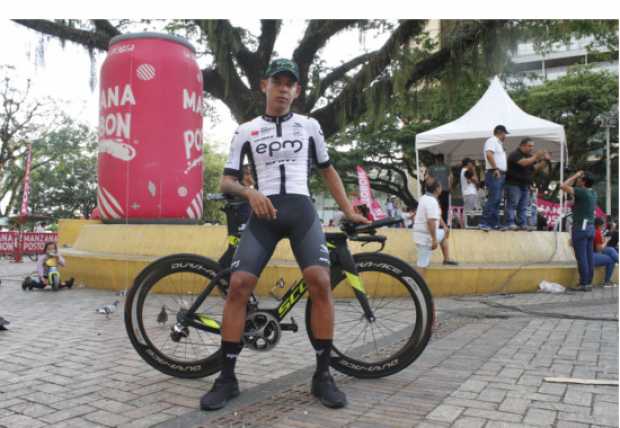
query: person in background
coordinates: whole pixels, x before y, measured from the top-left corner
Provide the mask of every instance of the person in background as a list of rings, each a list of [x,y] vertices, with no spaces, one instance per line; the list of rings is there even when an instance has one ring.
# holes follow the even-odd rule
[[[604,237],[603,228],[605,222],[603,218],[597,217],[594,222],[595,228],[595,232],[593,244],[594,245],[593,264],[594,267],[605,266],[605,274],[603,286],[615,286],[612,280],[612,277],[615,266],[618,262],[618,252],[614,248],[607,246],[608,238]]]
[[[27,277],[22,284],[22,290],[32,290],[33,288],[44,289],[48,284],[48,273],[50,269],[48,261],[53,260],[53,266],[65,267],[65,259],[59,254],[56,242],[46,242],[44,248],[44,253],[37,256],[37,278]],[[71,289],[74,283],[74,278],[70,278],[69,280],[60,284],[60,288],[66,287]]]
[[[469,211],[480,210],[480,205],[478,195],[478,189],[479,181],[477,177],[473,160],[469,158],[465,158],[462,162],[462,166],[460,174],[460,180],[461,188],[464,204],[464,211],[468,212]]]
[[[442,213],[442,219],[447,225],[448,221],[450,200],[450,191],[453,181],[449,166],[445,164],[443,154],[435,155],[434,164],[428,167],[426,172],[425,183],[430,177],[439,182],[443,190],[439,196],[438,200]]]
[[[506,138],[509,133],[504,125],[497,125],[494,129],[493,136],[486,140],[483,150],[483,154],[485,161],[485,184],[488,194],[481,221],[479,228],[484,231],[497,230],[501,229],[499,217],[499,210],[503,193],[507,164],[506,156],[503,145]]]
[[[386,204],[386,212],[388,217],[392,217],[394,216],[395,204],[394,205],[395,196],[391,195],[389,195]]]
[[[529,194],[530,195],[528,221],[527,219],[528,230],[536,230],[538,225],[538,213],[537,204],[538,194],[538,190],[535,184],[531,184]]]
[[[530,205],[529,188],[533,182],[533,176],[535,172],[541,170],[546,164],[542,160],[550,161],[550,155],[545,151],[539,150],[533,155],[534,143],[530,138],[526,137],[520,142],[519,147],[508,156],[507,163],[507,170],[505,184],[506,197],[507,201],[506,208],[506,229],[513,230],[519,229],[526,230],[528,225],[526,214],[529,203]]]
[[[571,234],[571,242],[575,253],[579,274],[579,287],[575,290],[587,292],[591,290],[591,284],[594,272],[594,267],[593,256],[594,250],[593,243],[595,230],[594,229],[594,215],[596,204],[597,196],[596,192],[592,189],[594,182],[590,174],[579,171],[561,184],[561,189],[574,198],[574,203],[572,211],[573,224]]]
[[[614,249],[618,252],[618,225],[617,221],[613,219],[609,215],[608,222],[608,229],[606,235],[609,239],[607,243],[607,247],[610,247]]]
[[[417,254],[417,265],[420,275],[425,276],[426,269],[430,264],[430,259],[433,251],[439,246],[441,247],[444,259],[443,265],[459,265],[456,261],[450,260],[448,241],[450,230],[442,219],[441,212],[437,198],[441,194],[442,188],[439,182],[431,178],[426,181],[426,193],[420,198],[416,212],[413,229],[414,240],[416,244]]]

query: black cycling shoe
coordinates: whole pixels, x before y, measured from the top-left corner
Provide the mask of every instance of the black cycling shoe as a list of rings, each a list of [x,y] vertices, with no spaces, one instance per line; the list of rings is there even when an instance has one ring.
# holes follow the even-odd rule
[[[323,405],[330,408],[341,408],[347,405],[346,395],[342,391],[338,389],[332,376],[327,372],[322,373],[315,373],[312,380],[312,394],[320,400]]]
[[[230,379],[223,379],[218,376],[210,391],[203,396],[200,401],[200,406],[202,410],[215,410],[223,408],[229,400],[240,395],[237,379],[234,378]]]

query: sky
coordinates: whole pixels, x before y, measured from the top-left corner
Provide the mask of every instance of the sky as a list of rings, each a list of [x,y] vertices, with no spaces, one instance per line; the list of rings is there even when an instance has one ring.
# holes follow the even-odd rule
[[[96,129],[98,121],[98,76],[106,53],[95,53],[95,63],[91,64],[90,58],[86,49],[78,45],[68,42],[63,47],[58,40],[51,38],[45,39],[41,34],[6,19],[0,21],[0,40],[11,40],[0,45],[0,65],[13,65],[21,79],[31,79],[33,97],[50,97],[56,100],[69,115],[76,120],[87,124]],[[329,66],[336,66],[366,51],[378,48],[386,40],[386,35],[367,35],[362,40],[357,29],[340,33],[319,53]],[[237,126],[228,109],[222,102],[216,102],[216,117],[205,117],[203,130],[206,142],[214,146],[220,153],[226,153],[230,139]],[[290,57],[303,34],[305,23],[300,19],[286,19],[276,43],[275,49],[281,57]],[[255,34],[259,34],[259,20],[233,20],[233,24],[248,28]],[[91,87],[91,67],[94,67],[96,79],[94,91]],[[206,66],[206,61],[198,61],[201,67]]]

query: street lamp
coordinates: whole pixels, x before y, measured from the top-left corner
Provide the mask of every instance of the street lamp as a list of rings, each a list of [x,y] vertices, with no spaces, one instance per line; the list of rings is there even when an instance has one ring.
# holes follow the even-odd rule
[[[610,129],[617,127],[618,106],[616,103],[608,112],[600,114],[597,116],[596,120],[602,128],[605,128],[606,134],[606,214],[611,216],[611,170]]]

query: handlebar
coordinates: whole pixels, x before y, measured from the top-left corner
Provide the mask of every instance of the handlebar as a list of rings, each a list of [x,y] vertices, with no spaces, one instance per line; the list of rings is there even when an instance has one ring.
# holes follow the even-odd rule
[[[342,223],[341,228],[346,234],[352,236],[356,235],[360,233],[367,233],[372,235],[376,233],[376,229],[381,227],[388,226],[400,223],[404,221],[402,217],[391,217],[373,222],[369,224],[358,224],[347,221]]]

